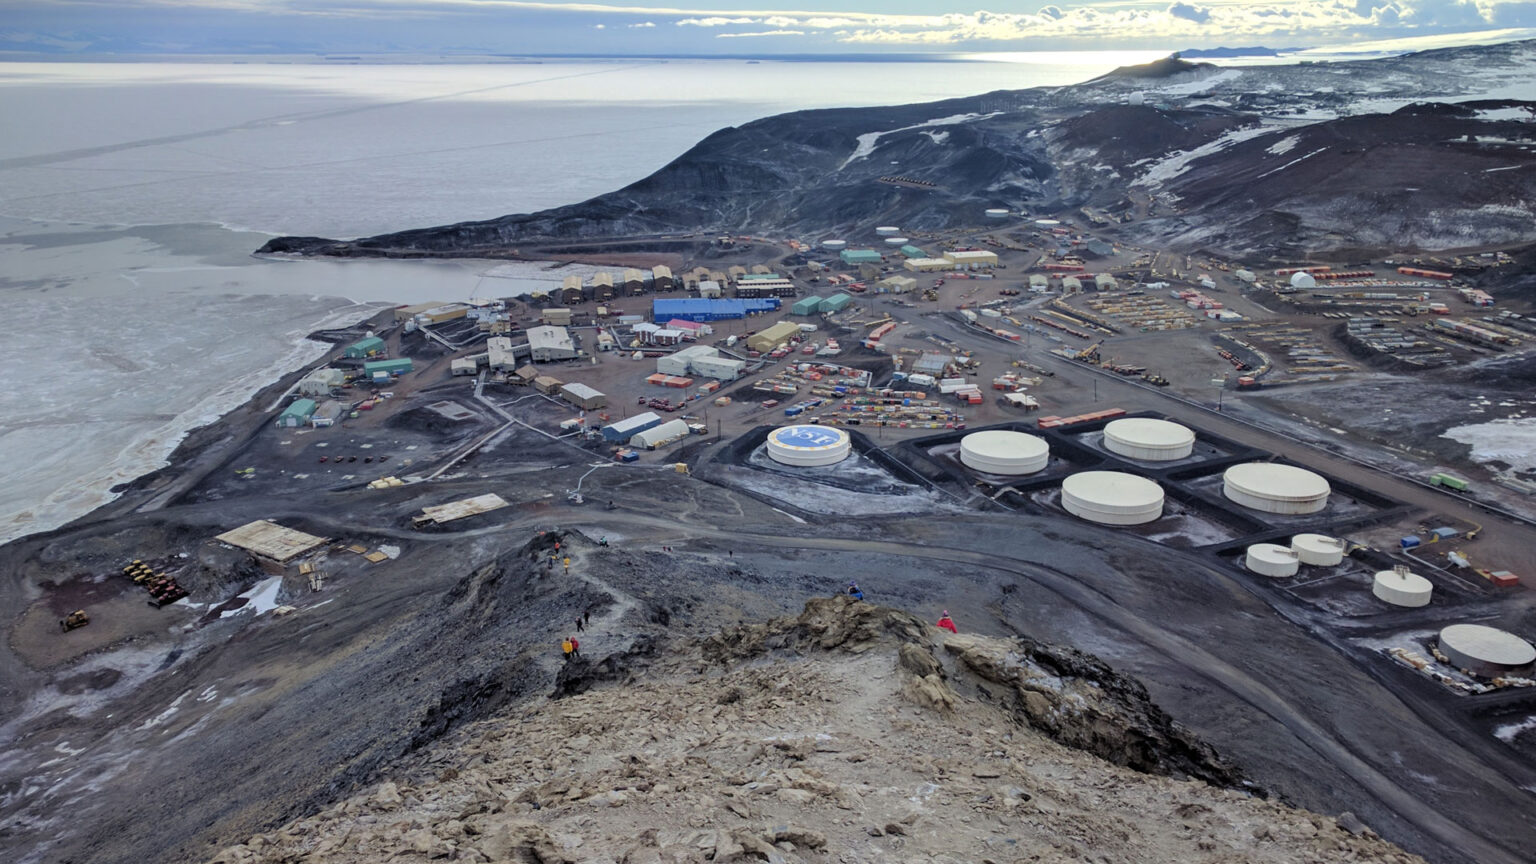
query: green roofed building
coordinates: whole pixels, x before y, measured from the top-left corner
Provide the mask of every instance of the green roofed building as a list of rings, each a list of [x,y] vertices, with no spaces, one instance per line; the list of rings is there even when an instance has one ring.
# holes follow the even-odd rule
[[[796,301],[792,306],[791,311],[793,315],[805,316],[817,314],[823,299],[821,296],[810,296]]]
[[[878,264],[883,260],[880,252],[872,249],[846,249],[840,252],[840,257],[843,263],[852,266],[868,263]]]
[[[371,378],[379,372],[383,372],[391,375],[404,373],[413,371],[413,365],[410,358],[397,358],[365,362],[364,367],[365,374]]]
[[[344,348],[343,356],[347,358],[367,358],[383,354],[386,346],[384,340],[378,337],[368,337]]]
[[[303,427],[307,424],[311,415],[315,413],[317,406],[315,399],[301,398],[292,403],[279,414],[276,424],[281,428]]]
[[[909,244],[900,247],[901,254],[907,258],[923,258],[927,257],[926,253],[920,248]]]
[[[845,293],[838,293],[821,301],[819,308],[819,312],[837,312],[848,306],[852,301],[851,296]]]

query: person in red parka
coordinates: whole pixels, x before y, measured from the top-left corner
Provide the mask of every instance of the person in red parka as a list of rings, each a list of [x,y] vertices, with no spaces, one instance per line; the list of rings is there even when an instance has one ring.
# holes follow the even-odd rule
[[[940,618],[935,625],[941,629],[947,630],[952,633],[958,633],[957,629],[947,610],[944,610]]]

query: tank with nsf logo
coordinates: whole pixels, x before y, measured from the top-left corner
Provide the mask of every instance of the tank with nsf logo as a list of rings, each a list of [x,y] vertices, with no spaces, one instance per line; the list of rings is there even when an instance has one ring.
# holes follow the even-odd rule
[[[843,461],[851,453],[851,440],[845,431],[831,427],[809,424],[779,427],[768,434],[767,453],[772,460],[781,464],[802,467],[813,467],[831,465]]]

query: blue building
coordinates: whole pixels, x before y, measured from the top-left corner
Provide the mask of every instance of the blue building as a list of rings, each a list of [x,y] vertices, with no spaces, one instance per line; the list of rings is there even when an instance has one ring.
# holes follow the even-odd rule
[[[676,319],[698,322],[739,319],[751,314],[779,310],[780,300],[774,297],[739,299],[653,299],[653,320],[659,323]]]

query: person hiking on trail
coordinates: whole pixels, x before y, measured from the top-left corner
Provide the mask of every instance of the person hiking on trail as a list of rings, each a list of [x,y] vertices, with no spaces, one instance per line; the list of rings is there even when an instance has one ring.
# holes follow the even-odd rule
[[[583,617],[585,624],[590,624],[590,617],[591,613],[589,609],[584,612]]]
[[[582,616],[578,616],[576,620],[576,627],[579,633],[584,631],[584,624]]]
[[[571,654],[576,659],[580,659],[579,646],[579,641],[574,637],[569,637],[569,642],[571,646]]]
[[[568,637],[562,641],[561,645],[565,662],[569,663],[573,656],[575,649],[575,644],[573,640]]]
[[[862,600],[864,595],[855,582],[850,582],[846,592],[848,596],[855,600]]]
[[[569,569],[571,561],[570,556],[563,557],[563,562],[565,573],[569,574]]]
[[[937,627],[948,631],[952,633],[958,633],[957,629],[948,611],[944,610],[941,617],[936,623]]]

